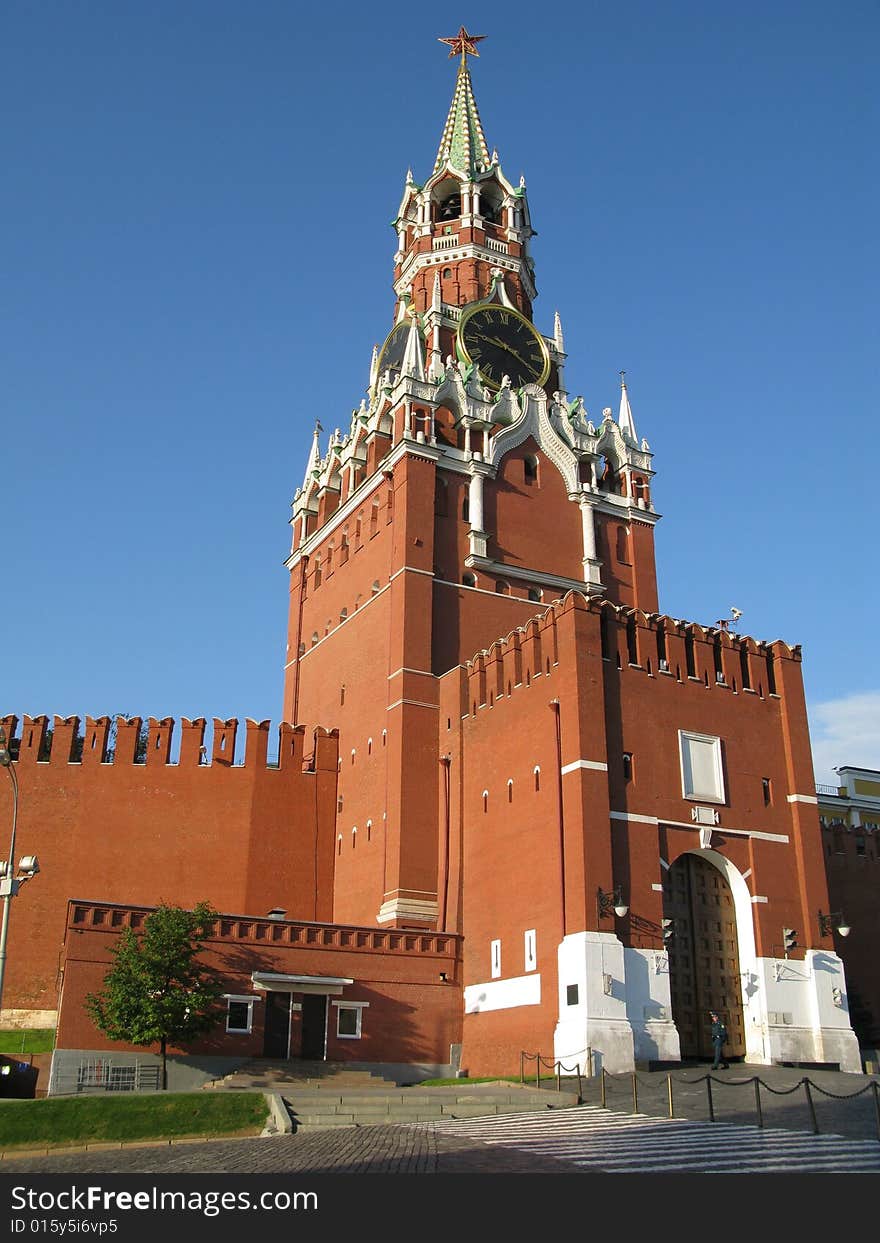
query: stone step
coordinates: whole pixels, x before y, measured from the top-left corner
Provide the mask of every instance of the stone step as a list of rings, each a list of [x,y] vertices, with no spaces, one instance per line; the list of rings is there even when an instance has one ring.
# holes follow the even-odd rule
[[[461,1104],[490,1105],[517,1107],[522,1106],[534,1110],[567,1106],[578,1103],[574,1094],[554,1094],[551,1099],[514,1094],[496,1093],[476,1095],[461,1094],[446,1096],[433,1096],[427,1093],[397,1093],[393,1094],[377,1093],[367,1094],[315,1092],[284,1088],[280,1093],[288,1103],[298,1106],[310,1105],[316,1108],[332,1108],[341,1104],[369,1111],[381,1111],[399,1105],[407,1107],[418,1106],[431,1106],[435,1104],[454,1102]]]
[[[452,1088],[436,1088],[416,1091],[366,1095],[289,1092],[283,1093],[283,1098],[296,1130],[303,1127],[392,1125],[407,1122],[425,1122],[451,1118],[491,1116],[573,1107],[579,1103],[576,1094],[517,1088],[507,1091],[488,1090],[467,1092]]]

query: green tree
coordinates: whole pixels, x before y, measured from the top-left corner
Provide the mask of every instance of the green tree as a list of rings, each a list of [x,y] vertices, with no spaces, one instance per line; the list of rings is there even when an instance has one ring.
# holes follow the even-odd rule
[[[86,997],[85,1008],[97,1027],[113,1040],[144,1046],[159,1043],[162,1062],[162,1088],[167,1089],[167,1045],[185,1043],[212,1028],[222,1015],[217,1004],[223,987],[218,976],[198,962],[198,956],[219,915],[208,903],[201,902],[191,911],[163,904],[147,917],[140,936],[131,929],[124,929],[113,952],[114,962],[104,979],[101,992]]]

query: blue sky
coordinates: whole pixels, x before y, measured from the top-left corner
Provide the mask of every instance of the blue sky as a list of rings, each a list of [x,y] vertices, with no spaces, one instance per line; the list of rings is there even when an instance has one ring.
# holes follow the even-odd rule
[[[437,39],[459,29],[489,35],[471,72],[486,134],[511,179],[525,173],[536,237],[537,323],[547,332],[560,309],[569,357],[565,379],[594,417],[617,400],[619,370],[625,367],[637,428],[654,450],[661,608],[709,624],[742,608],[741,632],[802,643],[819,781],[832,779],[830,764],[880,765],[880,673],[875,655],[878,569],[875,467],[869,451],[877,413],[877,8],[873,2],[559,4],[543,26],[533,4],[471,4],[447,17],[388,4],[319,6],[198,0],[45,4],[8,0],[2,39],[4,253],[0,307],[0,478],[5,514],[0,712],[279,717],[285,640],[289,501],[301,480],[313,423],[345,427],[367,384],[371,348],[391,327],[393,219],[408,163],[419,181],[430,171],[454,85],[455,65]]]

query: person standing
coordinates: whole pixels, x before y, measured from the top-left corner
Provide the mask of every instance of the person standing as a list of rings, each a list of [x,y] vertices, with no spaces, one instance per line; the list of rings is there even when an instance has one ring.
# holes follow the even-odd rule
[[[724,1059],[724,1047],[727,1041],[728,1033],[724,1023],[716,1011],[710,1011],[711,1029],[711,1037],[713,1046],[714,1056],[712,1069],[718,1069],[721,1064],[724,1069],[728,1069],[728,1062]]]

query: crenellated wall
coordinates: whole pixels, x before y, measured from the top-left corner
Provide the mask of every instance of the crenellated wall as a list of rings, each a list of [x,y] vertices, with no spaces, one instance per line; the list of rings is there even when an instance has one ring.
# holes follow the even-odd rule
[[[464,932],[464,982],[466,990],[465,1061],[474,1073],[515,1060],[520,1028],[549,1050],[560,1006],[557,950],[567,936],[617,937],[628,950],[661,950],[664,870],[685,852],[704,849],[706,839],[748,882],[752,939],[758,956],[779,954],[783,925],[802,929],[801,950],[815,944],[815,913],[827,899],[817,820],[798,648],[750,639],[659,615],[647,615],[572,593],[441,679],[441,747],[450,754],[451,826],[440,856],[450,860],[448,929]],[[683,793],[680,730],[720,740],[725,797],[711,804]],[[610,891],[621,885],[631,911],[624,920],[598,916],[597,890]],[[525,934],[535,934],[535,965],[526,970]],[[493,977],[492,942],[500,942],[501,971]],[[505,996],[496,984],[513,991],[495,1010],[491,998]]]
[[[57,972],[68,899],[78,893],[106,902],[172,903],[187,906],[208,899],[218,910],[258,916],[280,907],[292,918],[332,919],[333,851],[338,754],[338,731],[316,728],[307,740],[305,728],[284,723],[278,728],[278,759],[269,760],[270,722],[247,720],[243,762],[234,762],[239,721],[214,719],[210,749],[205,746],[206,720],[181,720],[179,760],[170,762],[175,743],[173,719],[148,719],[145,751],[138,745],[142,719],[116,718],[114,755],[110,759],[111,722],[109,717],[86,717],[80,743],[79,718],[54,716],[49,750],[47,716],[23,717],[20,732],[16,716],[1,718],[12,744],[20,792],[16,855],[37,853],[42,871],[14,899],[3,1010],[55,1011]],[[0,782],[0,824],[11,819],[11,784]]]

